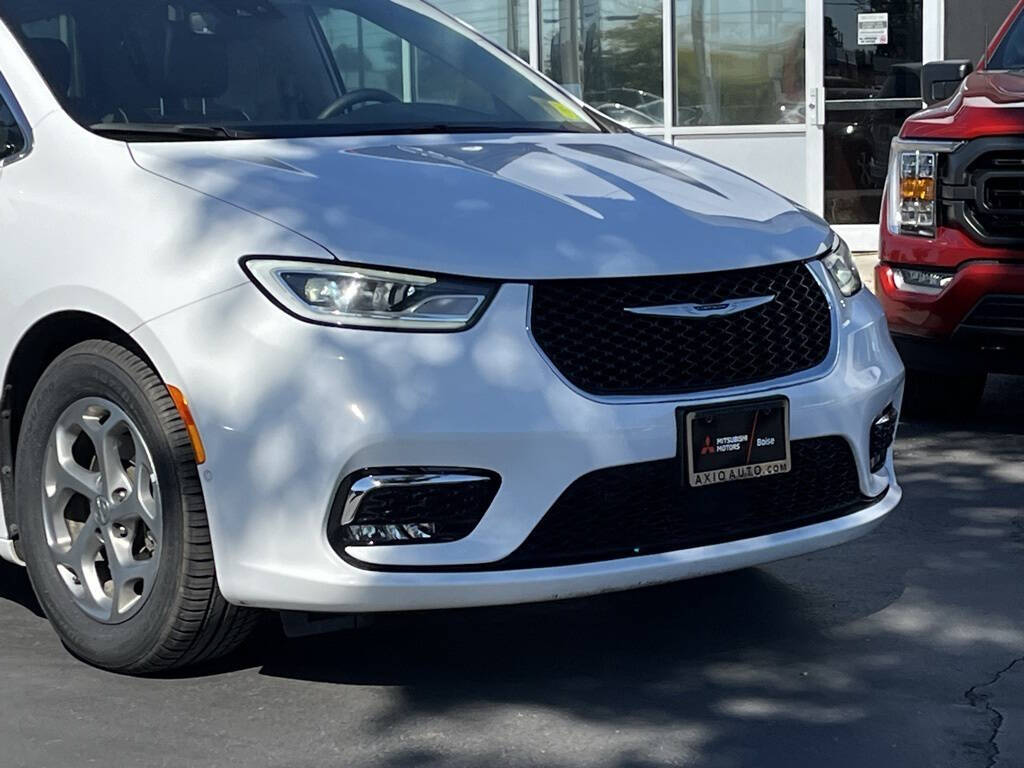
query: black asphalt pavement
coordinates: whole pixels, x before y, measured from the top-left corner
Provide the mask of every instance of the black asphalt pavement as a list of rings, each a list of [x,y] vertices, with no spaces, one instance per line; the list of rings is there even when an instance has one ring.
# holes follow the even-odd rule
[[[897,448],[906,501],[876,533],[844,547],[765,567],[663,587],[558,604],[390,617],[371,629],[304,640],[283,640],[272,624],[241,655],[191,676],[141,680],[98,672],[68,656],[41,615],[21,570],[0,565],[0,766],[339,766],[681,766],[784,768],[970,768],[1024,766],[1024,380],[995,379],[979,416],[963,422],[905,424]]]

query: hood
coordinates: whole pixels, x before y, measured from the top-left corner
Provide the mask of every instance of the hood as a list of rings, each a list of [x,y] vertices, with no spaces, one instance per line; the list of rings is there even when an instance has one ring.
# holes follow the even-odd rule
[[[907,122],[901,134],[906,138],[968,140],[986,136],[1014,135],[1024,134],[1024,73],[997,71],[980,71],[970,75],[950,101],[912,116]]]
[[[537,134],[514,136],[420,136],[132,144],[132,153],[140,167],[279,223],[317,242],[342,262],[508,280],[655,275],[726,270],[814,257],[830,234],[825,223],[779,195],[734,172],[658,142],[627,134]]]

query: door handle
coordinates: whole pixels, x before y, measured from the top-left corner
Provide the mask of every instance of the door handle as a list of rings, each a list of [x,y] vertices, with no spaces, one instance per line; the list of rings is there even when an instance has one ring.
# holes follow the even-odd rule
[[[815,87],[810,94],[808,104],[808,110],[813,117],[815,126],[820,127],[824,127],[826,120],[826,112],[825,87]]]

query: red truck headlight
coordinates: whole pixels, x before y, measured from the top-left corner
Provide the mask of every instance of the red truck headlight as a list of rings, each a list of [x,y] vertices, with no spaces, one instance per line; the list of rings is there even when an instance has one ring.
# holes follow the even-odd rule
[[[935,237],[939,214],[940,170],[941,157],[957,148],[960,143],[919,141],[909,141],[897,138],[893,141],[888,182],[888,224],[890,233]]]

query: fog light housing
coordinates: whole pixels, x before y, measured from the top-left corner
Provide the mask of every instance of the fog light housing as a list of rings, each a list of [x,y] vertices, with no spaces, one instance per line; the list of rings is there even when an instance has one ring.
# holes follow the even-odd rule
[[[955,276],[955,270],[942,270],[931,268],[916,268],[892,266],[894,283],[899,290],[930,295],[937,295],[943,292],[953,280]]]
[[[894,405],[890,404],[872,424],[870,432],[870,468],[872,473],[880,472],[884,467],[888,456],[888,452],[894,441],[898,425],[899,415]]]
[[[485,471],[454,468],[387,468],[360,471],[345,479],[333,503],[328,529],[329,540],[340,554],[347,547],[451,542],[465,537],[473,531],[494,499],[500,484],[498,475]]]

